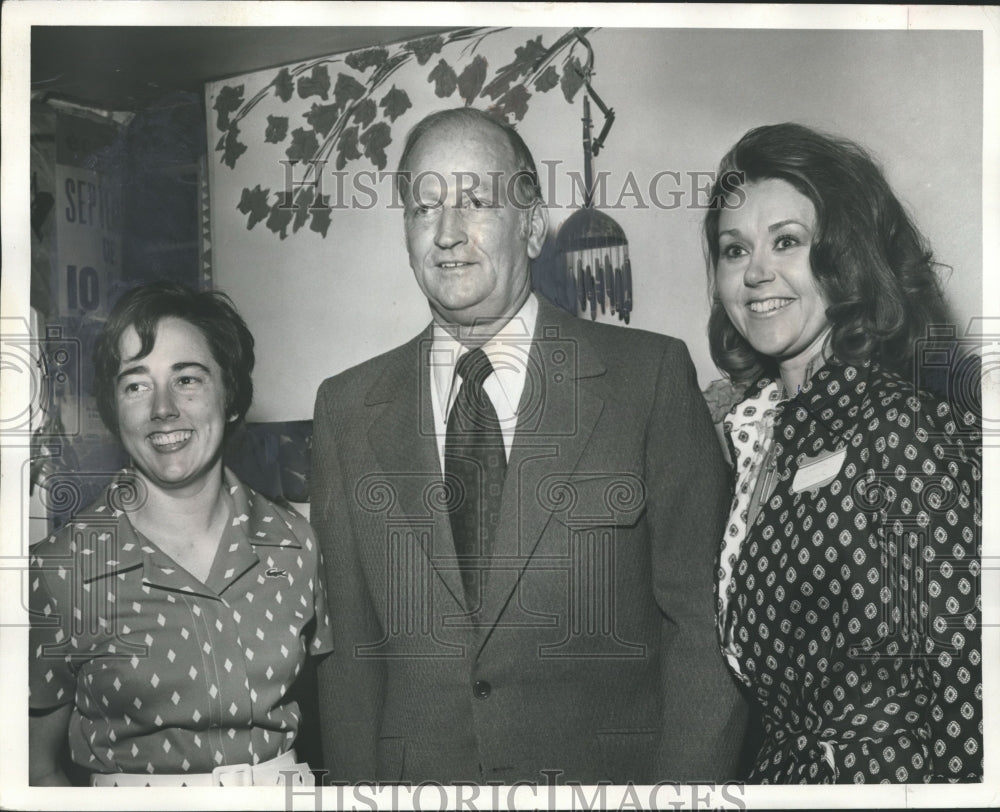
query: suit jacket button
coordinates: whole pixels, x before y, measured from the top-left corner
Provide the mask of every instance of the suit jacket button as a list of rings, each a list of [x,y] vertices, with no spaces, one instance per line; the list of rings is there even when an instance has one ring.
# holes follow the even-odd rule
[[[488,681],[482,680],[474,682],[473,689],[473,693],[476,698],[484,700],[490,696],[492,689],[491,685]]]

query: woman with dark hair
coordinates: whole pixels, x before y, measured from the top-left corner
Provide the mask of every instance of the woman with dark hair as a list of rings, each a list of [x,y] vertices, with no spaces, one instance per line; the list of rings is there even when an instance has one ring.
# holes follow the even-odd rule
[[[978,587],[981,527],[981,436],[977,418],[958,405],[919,389],[914,380],[914,355],[931,326],[945,323],[946,311],[930,250],[872,159],[857,145],[792,123],[751,129],[722,159],[705,225],[713,301],[709,330],[713,358],[743,395],[724,421],[736,473],[735,495],[718,565],[719,636],[726,661],[756,701],[763,722],[762,744],[749,781],[765,783],[976,781],[982,778],[981,608]]]
[[[241,785],[314,782],[307,765],[298,763],[293,748],[301,719],[297,702],[288,695],[308,656],[332,649],[319,552],[306,520],[246,488],[222,463],[223,439],[243,420],[252,400],[253,337],[225,294],[195,291],[173,283],[155,283],[125,293],[114,308],[95,346],[95,385],[100,415],[131,457],[131,467],[120,473],[97,500],[52,537],[33,546],[31,559],[30,780],[35,785],[67,784],[59,757],[66,743],[73,763],[90,772],[93,786]]]

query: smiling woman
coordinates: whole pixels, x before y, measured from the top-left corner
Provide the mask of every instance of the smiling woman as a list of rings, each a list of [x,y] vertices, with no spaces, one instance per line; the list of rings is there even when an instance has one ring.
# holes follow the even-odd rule
[[[723,158],[713,196],[730,202],[707,212],[705,223],[713,295],[710,337],[715,362],[746,392],[724,421],[735,469],[735,494],[718,561],[718,632],[723,655],[760,710],[762,744],[749,780],[761,783],[829,783],[973,781],[982,779],[981,605],[977,580],[981,550],[981,435],[975,414],[919,387],[912,379],[914,353],[931,325],[942,324],[945,308],[929,250],[875,163],[859,146],[791,123],[752,129]]]
[[[95,348],[96,386],[101,415],[133,461],[95,502],[58,533],[32,547],[31,782],[36,785],[66,784],[58,759],[67,743],[72,762],[89,772],[94,786],[246,785],[313,782],[308,766],[297,762],[293,748],[302,715],[290,692],[309,655],[322,655],[332,648],[320,556],[306,521],[246,488],[222,463],[223,437],[242,420],[252,400],[253,338],[226,296],[217,292],[198,293],[174,283],[156,283],[127,292],[112,311]]]

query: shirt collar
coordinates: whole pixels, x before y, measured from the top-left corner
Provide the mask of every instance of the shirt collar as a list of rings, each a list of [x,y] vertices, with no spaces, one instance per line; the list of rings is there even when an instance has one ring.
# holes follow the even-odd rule
[[[830,358],[811,378],[807,384],[791,399],[775,404],[778,409],[803,409],[831,433],[848,440],[856,433],[860,415],[871,400],[869,381],[879,368],[870,360],[857,365],[845,364]],[[775,379],[762,377],[748,388],[745,397],[733,407],[726,419],[725,426],[729,433],[761,418],[758,413],[755,417],[754,406],[763,406],[777,386]]]
[[[83,584],[142,567],[144,581],[184,592],[203,592],[196,580],[185,576],[183,569],[142,535],[136,532],[123,509],[136,497],[135,473],[127,469],[118,473],[97,502],[70,523],[76,538],[70,549],[84,569]],[[220,593],[260,560],[256,548],[301,548],[301,543],[292,530],[290,523],[275,505],[242,483],[231,470],[225,468],[223,487],[228,489],[233,501],[233,512],[208,579],[210,584]],[[110,542],[114,545],[111,549],[101,546]],[[104,532],[96,532],[99,526],[107,527]]]
[[[532,292],[517,313],[503,325],[499,331],[482,346],[494,369],[494,375],[511,414],[516,414],[524,384],[531,341],[537,320],[539,302]],[[456,362],[469,348],[459,342],[435,321],[432,330],[433,337],[430,358],[432,379],[438,403],[447,405],[444,414],[449,412],[459,388],[454,379]]]

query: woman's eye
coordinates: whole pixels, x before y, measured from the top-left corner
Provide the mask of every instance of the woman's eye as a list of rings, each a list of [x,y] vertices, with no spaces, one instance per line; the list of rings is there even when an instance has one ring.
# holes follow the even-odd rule
[[[778,237],[775,243],[775,247],[779,249],[787,249],[799,245],[799,241],[794,237],[787,235],[783,235]]]
[[[722,248],[722,256],[727,259],[736,259],[745,255],[746,253],[745,249],[741,246],[737,244],[730,244]]]
[[[178,384],[182,386],[189,386],[194,385],[200,382],[200,380],[197,376],[185,375],[181,376],[177,379]]]
[[[122,389],[122,393],[127,396],[133,396],[138,394],[145,390],[145,385],[139,382],[130,382],[123,385]]]

